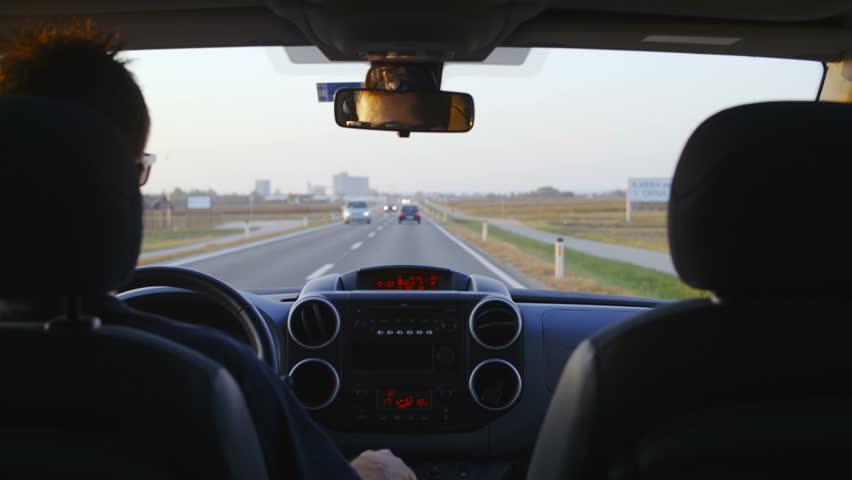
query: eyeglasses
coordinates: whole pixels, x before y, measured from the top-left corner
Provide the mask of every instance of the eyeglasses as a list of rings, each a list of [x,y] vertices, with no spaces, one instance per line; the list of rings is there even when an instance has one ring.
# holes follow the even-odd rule
[[[150,174],[151,166],[155,163],[156,159],[156,154],[148,153],[144,153],[140,159],[136,162],[136,166],[138,179],[138,183],[140,187],[146,184]]]

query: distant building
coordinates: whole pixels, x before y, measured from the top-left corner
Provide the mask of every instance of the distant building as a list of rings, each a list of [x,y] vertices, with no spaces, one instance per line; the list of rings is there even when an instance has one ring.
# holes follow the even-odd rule
[[[255,187],[254,192],[264,197],[269,197],[271,194],[271,181],[268,179],[260,179],[255,181]]]
[[[346,198],[365,197],[369,195],[369,177],[360,177],[350,176],[346,171],[333,176],[333,192],[335,197],[346,199]]]
[[[321,197],[326,195],[326,187],[322,185],[312,185],[310,181],[307,184],[307,188],[306,192],[308,195],[319,196]]]

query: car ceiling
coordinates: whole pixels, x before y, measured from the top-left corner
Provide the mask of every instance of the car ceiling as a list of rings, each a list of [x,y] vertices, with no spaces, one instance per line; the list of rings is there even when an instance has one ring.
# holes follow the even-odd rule
[[[326,0],[28,0],[0,5],[0,29],[5,30],[28,20],[72,16],[94,19],[105,29],[118,31],[129,49],[146,49],[245,46],[293,46],[316,45],[331,60],[359,60],[381,58],[424,58],[454,61],[481,61],[498,46],[592,48],[730,54],[836,61],[852,56],[852,0],[643,0],[440,0],[417,6],[413,2]]]

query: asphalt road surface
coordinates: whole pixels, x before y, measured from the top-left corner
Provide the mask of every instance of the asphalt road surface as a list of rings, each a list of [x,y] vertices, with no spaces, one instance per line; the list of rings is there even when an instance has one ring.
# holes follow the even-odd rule
[[[510,287],[526,287],[502,268],[454,237],[441,227],[425,217],[420,225],[412,222],[398,224],[396,216],[377,213],[370,224],[348,224],[338,223],[282,236],[282,239],[270,239],[163,263],[166,265],[177,265],[201,271],[216,277],[237,288],[242,289],[296,287],[304,285],[307,280],[329,273],[342,273],[372,266],[402,264],[427,265],[448,268],[468,274],[482,274],[502,281]]]

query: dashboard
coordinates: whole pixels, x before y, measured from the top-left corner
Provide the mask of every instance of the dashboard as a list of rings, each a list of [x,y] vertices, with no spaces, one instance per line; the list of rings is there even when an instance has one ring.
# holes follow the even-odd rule
[[[260,310],[279,337],[282,373],[305,408],[323,426],[347,456],[367,449],[390,448],[397,454],[426,461],[463,462],[482,468],[529,455],[565,362],[578,344],[597,331],[664,302],[630,297],[510,289],[495,279],[438,268],[418,266],[387,266],[319,277],[308,282],[302,289],[239,292]],[[212,307],[197,311],[198,303],[210,302],[179,288],[150,289],[125,301],[136,308],[225,330],[227,311],[217,319]],[[229,334],[240,337],[231,324]],[[205,311],[204,319],[192,312]]]

